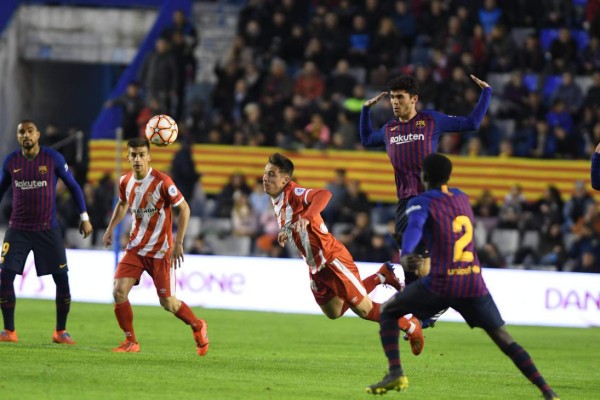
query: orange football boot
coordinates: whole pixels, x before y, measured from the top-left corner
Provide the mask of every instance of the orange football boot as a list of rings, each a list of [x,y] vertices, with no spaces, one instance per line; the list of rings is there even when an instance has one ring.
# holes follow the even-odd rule
[[[69,333],[65,330],[61,330],[59,331],[55,330],[53,334],[52,341],[55,343],[64,344],[75,345],[76,343],[71,337]]]
[[[112,349],[113,352],[140,352],[140,347],[138,342],[134,342],[127,340],[126,340],[122,342],[120,346]]]
[[[206,321],[202,319],[198,321],[203,325],[199,331],[194,332],[194,338],[196,342],[197,346],[197,352],[199,356],[204,356],[208,352],[209,346],[209,340],[207,332],[207,325]]]
[[[15,331],[6,330],[2,330],[1,332],[0,330],[0,342],[14,342],[14,343],[18,342],[18,338],[16,333],[16,329]]]
[[[398,291],[402,291],[405,285],[397,277],[394,273],[394,266],[391,262],[387,261],[387,262],[383,263],[381,267],[379,268],[378,273],[384,276],[385,280],[383,284],[389,285],[393,287]]]

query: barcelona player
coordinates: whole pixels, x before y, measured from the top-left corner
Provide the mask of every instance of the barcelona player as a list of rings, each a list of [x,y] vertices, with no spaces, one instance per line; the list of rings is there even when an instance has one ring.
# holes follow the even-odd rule
[[[113,352],[139,352],[140,348],[133,326],[133,312],[128,296],[133,286],[138,284],[144,270],[152,277],[161,306],[191,327],[196,344],[197,355],[203,356],[207,353],[209,346],[206,322],[196,317],[188,305],[175,297],[175,271],[184,259],[183,242],[190,215],[190,209],[186,201],[169,176],[150,167],[150,142],[144,138],[133,138],[128,141],[128,160],[133,169],[122,176],[119,183],[119,198],[103,240],[104,246],[110,246],[113,242],[114,229],[130,209],[132,218],[130,235],[125,254],[118,264],[114,279],[113,297],[115,302],[114,310],[117,321],[126,338],[119,347],[113,348]],[[172,207],[178,208],[177,233],[174,240],[172,229]]]
[[[329,232],[320,213],[324,209],[331,197],[331,193],[325,189],[315,189],[305,188],[292,181],[294,166],[292,160],[276,152],[270,156],[263,175],[263,186],[266,193],[270,196],[280,229],[277,240],[282,248],[288,241],[299,250],[309,268],[310,285],[315,299],[324,314],[331,319],[340,318],[349,307],[361,318],[373,321],[379,321],[381,304],[373,302],[367,295],[379,284],[387,284],[400,291],[405,283],[395,276],[391,263],[384,263],[377,273],[361,281],[357,268],[352,257],[344,245]],[[414,328],[413,323],[403,318],[404,325],[410,335],[411,343],[422,343],[422,332]]]
[[[12,210],[2,249],[0,280],[0,306],[3,316],[4,328],[0,333],[0,342],[18,342],[14,319],[16,300],[14,288],[14,281],[17,274],[22,275],[28,254],[33,251],[36,270],[38,276],[51,274],[56,286],[56,326],[52,336],[53,342],[72,345],[76,343],[66,330],[67,317],[70,310],[71,298],[65,248],[56,214],[56,186],[59,178],[65,183],[74,199],[81,218],[79,229],[85,239],[93,232],[82,191],[73,177],[63,156],[54,149],[40,146],[39,141],[40,133],[35,121],[23,120],[17,126],[17,140],[21,148],[9,154],[3,162],[0,184],[0,199],[12,185]]]
[[[446,132],[466,132],[478,129],[490,103],[492,91],[488,83],[472,75],[470,77],[482,90],[478,103],[468,116],[451,116],[431,110],[417,111],[416,106],[419,92],[418,83],[413,76],[403,75],[391,79],[388,85],[388,90],[365,102],[361,111],[359,132],[362,146],[375,147],[384,146],[393,166],[398,200],[395,215],[395,238],[401,253],[402,236],[407,224],[406,210],[409,200],[424,190],[420,178],[423,159],[429,154],[437,151],[438,142],[441,135]],[[370,109],[388,95],[393,109],[394,117],[379,129],[374,129],[371,124]],[[440,316],[434,316],[431,320],[423,322],[423,327],[432,324]],[[410,271],[407,275],[407,282],[413,281],[414,277]],[[426,250],[421,248],[422,253]]]
[[[411,312],[420,319],[426,319],[451,306],[461,314],[470,327],[482,327],[494,342],[514,363],[525,376],[540,389],[545,399],[549,400],[558,398],[536,367],[527,351],[515,341],[505,328],[502,318],[482,276],[482,270],[476,253],[473,238],[473,224],[474,218],[468,196],[458,189],[446,186],[451,176],[452,165],[448,157],[435,153],[427,156],[423,161],[422,180],[427,190],[409,201],[407,208],[408,221],[402,243],[404,254],[401,261],[408,270],[419,270],[426,267],[422,255],[416,252],[418,244],[422,241],[431,254],[430,273],[408,285],[403,292],[399,292],[382,305],[380,328],[380,337],[388,362],[389,372],[381,381],[366,388],[368,393],[382,394],[390,390],[403,390],[409,386],[401,364],[398,345],[398,319]]]

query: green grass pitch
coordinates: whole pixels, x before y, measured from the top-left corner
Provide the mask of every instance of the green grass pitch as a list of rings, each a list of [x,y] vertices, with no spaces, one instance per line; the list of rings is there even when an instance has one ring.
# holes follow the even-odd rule
[[[379,343],[378,324],[356,318],[342,318],[333,322],[322,315],[301,315],[205,309],[194,308],[197,314],[208,321],[211,346],[207,357],[197,357],[190,328],[159,307],[134,306],[134,321],[142,352],[135,354],[117,354],[109,351],[123,340],[110,305],[74,303],[72,307],[68,328],[78,346],[52,345],[51,338],[54,321],[54,302],[17,299],[16,324],[20,342],[0,344],[0,399],[53,399],[245,399],[368,399],[373,396],[363,392],[366,386],[381,379],[386,371],[386,362]],[[417,357],[411,354],[406,342],[401,343],[402,361],[411,386],[404,392],[388,392],[385,399],[541,399],[539,392],[493,344],[481,330],[471,330],[465,323],[440,323],[433,329],[427,329],[424,353]],[[600,331],[596,329],[579,329],[509,326],[510,332],[530,353],[542,373],[563,399],[599,399]]]

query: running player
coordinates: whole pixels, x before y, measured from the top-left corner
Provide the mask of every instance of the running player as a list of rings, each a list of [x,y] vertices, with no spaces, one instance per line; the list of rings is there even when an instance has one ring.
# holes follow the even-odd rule
[[[389,372],[381,381],[366,388],[367,393],[382,394],[390,390],[403,390],[409,386],[401,364],[398,343],[398,320],[404,315],[412,313],[422,320],[429,318],[442,310],[452,307],[461,314],[470,327],[481,327],[494,342],[514,363],[525,376],[540,389],[546,400],[558,400],[558,396],[545,381],[525,349],[518,344],[507,331],[501,316],[482,276],[482,270],[476,253],[473,237],[473,225],[474,217],[468,196],[458,189],[446,186],[451,176],[452,164],[448,158],[440,154],[431,154],[424,159],[422,178],[426,191],[410,200],[407,210],[408,222],[402,244],[404,253],[401,265],[410,270],[423,269],[423,256],[416,251],[418,243],[422,241],[431,254],[430,273],[408,285],[403,292],[397,293],[382,305],[379,335],[388,361]]]
[[[138,284],[144,270],[153,278],[161,306],[192,327],[198,355],[203,356],[207,353],[209,346],[206,322],[196,317],[189,306],[175,297],[175,271],[184,259],[183,242],[190,215],[190,209],[186,201],[169,176],[150,167],[149,163],[151,159],[149,141],[142,138],[133,138],[128,141],[128,157],[132,170],[121,177],[119,185],[119,199],[103,240],[105,246],[110,246],[113,241],[113,231],[130,209],[132,217],[132,226],[125,254],[119,263],[115,274],[113,295],[115,302],[114,310],[119,325],[125,334],[125,340],[113,352],[140,352],[140,347],[133,328],[133,312],[127,296],[134,285]],[[172,207],[178,208],[177,233],[174,241],[172,230]]]

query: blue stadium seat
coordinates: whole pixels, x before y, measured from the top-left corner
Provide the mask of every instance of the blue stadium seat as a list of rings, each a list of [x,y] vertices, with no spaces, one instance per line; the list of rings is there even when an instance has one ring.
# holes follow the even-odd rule
[[[556,89],[561,83],[563,78],[559,75],[550,75],[546,77],[542,91],[542,94],[543,98],[548,99],[552,96]]]
[[[523,79],[523,84],[530,92],[537,91],[538,87],[538,74],[534,74],[530,73],[532,74],[524,74]]]
[[[542,29],[540,33],[540,44],[543,51],[548,51],[553,41],[558,37],[559,33],[558,29],[549,29]],[[576,42],[580,51],[586,48],[589,42],[589,34],[584,30],[580,30],[574,29],[570,31],[572,37]]]
[[[582,51],[588,46],[590,40],[588,32],[584,30],[573,30],[572,29],[571,34],[574,40],[577,42],[579,50]]]
[[[543,51],[548,51],[553,40],[557,38],[558,36],[559,30],[557,29],[553,29],[547,28],[549,29],[542,29],[540,33],[540,45]]]

